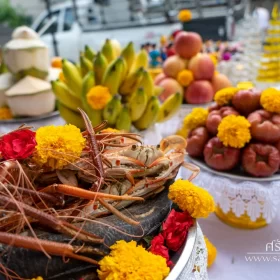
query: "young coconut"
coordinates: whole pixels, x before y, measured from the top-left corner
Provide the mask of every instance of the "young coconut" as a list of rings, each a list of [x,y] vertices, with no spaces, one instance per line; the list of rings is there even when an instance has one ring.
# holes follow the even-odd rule
[[[7,91],[5,93],[7,102],[14,116],[37,116],[48,113],[53,111],[55,107],[55,96],[52,91],[50,83],[30,76],[27,76],[18,82]]]
[[[12,85],[14,81],[13,75],[10,73],[5,73],[0,75],[0,108],[5,106],[7,102],[6,101],[5,91],[9,89]]]
[[[15,74],[16,78],[20,79],[28,75],[36,77],[43,79],[47,77],[50,64],[48,49],[46,45],[41,41],[37,33],[31,29],[25,26],[22,26],[15,29],[12,35],[12,40],[7,43],[4,47],[3,54],[4,61],[7,67],[11,73]]]

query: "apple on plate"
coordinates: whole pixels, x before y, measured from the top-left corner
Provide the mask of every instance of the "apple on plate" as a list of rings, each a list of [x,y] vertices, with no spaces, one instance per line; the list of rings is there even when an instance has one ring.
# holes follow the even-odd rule
[[[212,60],[208,54],[197,54],[197,55],[191,58],[189,62],[188,69],[193,72],[193,73],[195,80],[211,80],[214,74],[215,68],[214,64]]]
[[[213,100],[214,92],[212,86],[210,82],[206,80],[201,80],[199,81],[194,81],[186,88],[184,96],[187,103],[192,104],[202,104],[211,102]]]
[[[183,88],[175,79],[171,78],[164,78],[158,85],[158,86],[163,88],[163,91],[159,96],[160,101],[163,102],[171,95],[178,92],[182,94],[183,94]]]
[[[177,78],[178,73],[186,68],[187,61],[186,61],[177,55],[172,55],[174,56],[169,57],[164,61],[163,66],[163,70],[164,74],[168,77],[171,77],[175,79]]]

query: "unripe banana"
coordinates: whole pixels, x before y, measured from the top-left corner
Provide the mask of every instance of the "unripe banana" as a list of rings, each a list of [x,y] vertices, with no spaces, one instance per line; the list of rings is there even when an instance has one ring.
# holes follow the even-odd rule
[[[108,121],[108,123],[110,126],[114,126],[116,124],[117,118],[119,115],[122,109],[122,105],[119,96],[115,95],[108,103],[104,109],[103,110],[103,119]]]
[[[62,117],[66,122],[67,123],[72,124],[81,129],[82,130],[86,129],[85,128],[85,125],[83,120],[80,114],[68,108],[62,104],[63,103],[58,102],[58,109]]]
[[[128,75],[122,84],[119,90],[119,93],[123,95],[127,95],[131,94],[138,88],[143,76],[144,70],[142,67],[137,70],[137,71],[132,73]]]
[[[163,122],[169,119],[176,113],[177,113],[181,105],[183,100],[183,96],[181,93],[177,92],[168,97],[161,106],[159,112],[157,119],[157,122]]]
[[[115,59],[115,55],[113,47],[111,43],[111,40],[110,39],[106,39],[106,40],[101,50],[101,52],[106,58],[108,62],[109,63]]]
[[[121,56],[122,71],[121,80],[121,84],[122,84],[126,77],[128,72],[127,65],[127,64],[124,58],[122,57]]]
[[[102,81],[102,85],[108,88],[111,95],[114,95],[118,93],[118,91],[121,81],[123,73],[123,58],[120,57],[118,58],[112,62],[110,64],[107,69],[105,73]]]
[[[134,125],[138,130],[142,130],[146,129],[153,124],[156,120],[159,112],[160,106],[160,104],[157,97],[153,96],[152,96],[148,102],[148,103],[144,112],[140,119],[133,123]]]
[[[86,58],[90,60],[92,62],[94,57],[95,57],[96,54],[92,48],[91,48],[87,45],[86,44],[84,54]]]
[[[100,85],[102,81],[104,74],[108,65],[108,63],[106,57],[100,52],[99,51],[94,59],[93,65],[95,76],[95,81],[97,85]]]
[[[131,125],[131,120],[129,112],[129,109],[126,107],[124,107],[121,111],[117,119],[116,125],[116,129],[120,130],[129,131],[130,131]]]
[[[129,101],[130,115],[133,122],[138,120],[143,114],[147,105],[148,99],[148,98],[143,88],[138,88],[132,95]]]
[[[82,78],[80,73],[78,69],[74,64],[69,61],[65,59],[63,59],[62,62],[62,68],[63,74],[65,78],[67,84],[70,89],[75,95],[76,97],[80,98],[82,91]]]
[[[84,56],[81,55],[80,57],[80,61],[82,76],[84,77],[88,72],[93,70],[93,65],[91,61],[92,60],[90,60]]]
[[[154,82],[152,77],[150,73],[146,70],[144,70],[143,77],[139,85],[139,87],[142,87],[144,91],[148,98],[149,100],[150,98],[150,97],[154,95]]]
[[[127,46],[122,50],[121,54],[122,58],[123,56],[126,62],[127,66],[128,71],[132,67],[135,57],[135,53],[134,46],[133,42],[129,42]]]
[[[60,103],[61,103],[68,108],[79,113],[78,108],[84,108],[80,99],[72,95],[72,94],[66,84],[58,80],[56,81],[52,81],[51,83],[53,91],[57,98]]]
[[[130,72],[131,73],[135,71],[141,67],[144,67],[142,68],[147,69],[149,65],[149,57],[147,51],[143,50],[141,50],[136,56]]]

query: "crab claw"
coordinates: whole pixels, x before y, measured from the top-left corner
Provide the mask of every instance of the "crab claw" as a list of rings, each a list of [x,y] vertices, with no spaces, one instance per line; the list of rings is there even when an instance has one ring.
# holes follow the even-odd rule
[[[165,153],[166,153],[171,150],[178,150],[182,151],[186,149],[187,143],[186,138],[185,140],[182,136],[176,135],[171,135],[161,140],[160,145],[160,149]]]

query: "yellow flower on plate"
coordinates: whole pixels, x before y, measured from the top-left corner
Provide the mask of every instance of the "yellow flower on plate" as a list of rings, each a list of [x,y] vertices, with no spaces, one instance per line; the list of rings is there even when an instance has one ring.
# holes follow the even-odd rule
[[[155,255],[150,252],[146,251],[142,246],[137,246],[137,243],[135,241],[125,242],[124,240],[120,240],[110,247],[111,251],[109,255],[104,257],[99,263],[100,268],[97,272],[100,280],[140,280],[147,279],[160,280],[164,279],[168,275],[170,270],[167,266],[166,259],[158,255]]]
[[[242,81],[244,82],[240,82],[237,84],[237,88],[240,90],[243,90],[250,89],[254,88],[254,84],[252,82],[248,81]]]
[[[206,123],[207,118],[209,113],[207,109],[201,108],[194,108],[190,114],[189,114],[185,117],[183,122],[183,126],[188,132],[200,126],[204,126]]]
[[[272,88],[267,88],[269,89],[264,90],[261,94],[260,102],[263,108],[267,111],[273,113],[280,113],[280,91],[276,89]]]
[[[86,97],[87,99],[88,104],[94,109],[96,110],[100,110],[104,108],[111,99],[112,97],[110,93],[108,88],[103,86],[96,86],[92,88],[91,88]]]
[[[105,128],[107,129],[103,129],[100,133],[119,133],[120,131],[116,129],[110,128]]]
[[[183,70],[179,72],[177,76],[177,80],[179,84],[185,87],[189,85],[194,79],[194,77],[192,71],[188,70]]]
[[[224,146],[229,146],[235,148],[242,148],[246,145],[245,144],[249,142],[251,138],[250,130],[250,126],[251,126],[249,122],[245,117],[241,116],[230,115],[224,118],[223,118],[218,127],[218,132],[217,136]]]
[[[204,236],[204,240],[206,245],[208,255],[207,262],[207,266],[209,267],[213,265],[211,264],[213,264],[215,260],[217,255],[217,251],[216,247],[212,244],[206,236]]]
[[[182,10],[178,13],[178,20],[182,22],[187,22],[191,20],[192,18],[192,14],[190,10],[186,9]]]
[[[41,166],[49,167],[53,170],[62,168],[66,165],[75,161],[80,157],[81,153],[85,146],[85,139],[82,135],[80,131],[76,126],[69,124],[70,125],[58,126],[48,126],[39,128],[36,132],[36,143],[37,141],[36,152],[34,158],[35,163]]]
[[[0,120],[6,120],[13,119],[13,116],[9,108],[7,107],[1,107],[0,110]]]
[[[206,218],[209,214],[213,212],[215,208],[215,203],[213,198],[208,191],[202,188],[195,185],[191,181],[179,179],[172,184],[169,188],[169,192],[168,196],[182,211],[186,211],[194,218]]]
[[[216,93],[214,97],[214,101],[215,100],[217,104],[221,106],[230,104],[233,97],[239,90],[240,89],[232,87],[229,87],[222,89],[216,92]]]

